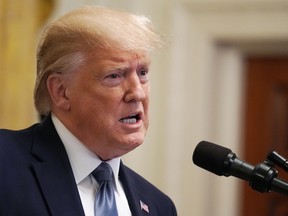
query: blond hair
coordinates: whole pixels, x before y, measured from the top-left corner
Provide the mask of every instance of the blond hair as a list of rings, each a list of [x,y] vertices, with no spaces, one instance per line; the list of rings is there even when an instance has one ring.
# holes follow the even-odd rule
[[[141,15],[137,15],[121,11],[95,6],[85,6],[68,13],[49,25],[45,28],[37,50],[37,74],[34,92],[34,101],[37,111],[42,115],[47,115],[51,110],[51,103],[49,94],[47,89],[46,82],[49,75],[53,73],[69,73],[75,71],[85,63],[85,56],[84,54],[95,48],[112,49],[135,52],[144,52],[149,53],[162,45],[160,36],[154,30],[151,21],[146,17]]]

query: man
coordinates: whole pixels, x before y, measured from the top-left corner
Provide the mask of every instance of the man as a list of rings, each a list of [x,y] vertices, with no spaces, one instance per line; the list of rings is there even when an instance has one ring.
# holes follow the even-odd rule
[[[153,50],[161,45],[160,37],[154,31],[149,20],[145,17],[100,7],[83,7],[65,15],[47,27],[39,44],[37,55],[37,78],[35,88],[35,105],[40,114],[47,117],[41,122],[21,131],[0,130],[0,215],[6,216],[25,215],[56,215],[63,216],[98,215],[98,210],[104,206],[103,215],[110,215],[104,201],[98,201],[103,204],[99,206],[96,199],[100,199],[100,180],[93,174],[96,167],[103,163],[113,170],[113,192],[106,197],[113,197],[114,206],[112,215],[126,216],[133,215],[169,216],[176,215],[176,210],[172,201],[155,187],[123,164],[120,157],[137,147],[143,142],[149,122],[148,118],[149,110],[149,79],[150,55]]]

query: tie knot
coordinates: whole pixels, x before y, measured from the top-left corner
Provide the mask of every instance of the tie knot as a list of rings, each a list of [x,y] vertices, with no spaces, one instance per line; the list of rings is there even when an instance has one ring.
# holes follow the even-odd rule
[[[108,181],[112,180],[113,174],[112,168],[111,167],[108,163],[102,162],[92,173],[92,174],[97,181],[100,182],[104,181]]]

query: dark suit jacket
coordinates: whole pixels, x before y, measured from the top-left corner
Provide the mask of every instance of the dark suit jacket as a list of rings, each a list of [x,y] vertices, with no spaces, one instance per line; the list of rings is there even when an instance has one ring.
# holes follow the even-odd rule
[[[4,130],[0,130],[0,216],[44,216],[48,215],[61,216],[82,216],[84,213],[79,195],[70,164],[69,160],[64,147],[56,131],[52,122],[51,117],[47,117],[42,123],[34,125],[26,129],[18,131]],[[176,216],[176,210],[172,201],[155,187],[133,171],[121,163],[119,173],[129,204],[133,216],[147,215],[154,216]],[[149,210],[149,214],[142,209],[140,205],[140,200],[148,206]]]

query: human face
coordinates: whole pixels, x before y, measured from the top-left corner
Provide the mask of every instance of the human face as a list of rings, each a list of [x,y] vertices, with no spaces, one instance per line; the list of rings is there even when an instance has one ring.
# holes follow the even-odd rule
[[[68,84],[66,91],[70,106],[69,117],[65,124],[79,140],[102,159],[106,160],[123,155],[140,145],[143,141],[149,124],[148,113],[150,85],[149,81],[148,72],[150,64],[149,57],[144,53],[117,52],[109,50],[96,50],[99,52],[91,52],[88,56],[87,64],[74,73]]]

